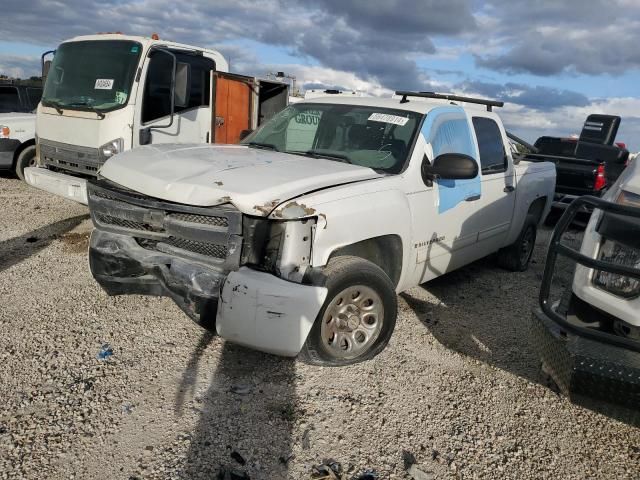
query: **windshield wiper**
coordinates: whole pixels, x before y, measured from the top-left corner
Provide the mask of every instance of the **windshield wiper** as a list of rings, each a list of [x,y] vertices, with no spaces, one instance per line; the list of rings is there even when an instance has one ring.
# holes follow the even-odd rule
[[[256,142],[255,142],[251,141],[253,142],[248,142],[246,145],[257,148],[267,149],[275,151],[279,151],[279,150],[276,145],[270,143]]]
[[[46,106],[50,106],[56,109],[57,113],[61,115],[63,114],[63,109],[61,108],[61,104],[58,102],[50,100],[46,100],[42,103]]]
[[[311,156],[315,158],[323,158],[340,160],[346,163],[352,164],[351,160],[347,155],[338,153],[327,153],[323,151],[311,149],[303,152],[304,155]]]
[[[85,107],[96,114],[100,119],[104,119],[105,118],[105,114],[98,110],[94,107],[86,102],[75,102],[68,105],[71,106]]]

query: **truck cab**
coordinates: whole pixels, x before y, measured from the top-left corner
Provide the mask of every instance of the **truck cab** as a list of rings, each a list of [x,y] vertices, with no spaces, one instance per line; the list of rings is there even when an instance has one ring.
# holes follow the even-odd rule
[[[301,357],[314,364],[341,365],[367,360],[382,351],[393,331],[397,312],[396,294],[496,252],[500,265],[516,272],[526,269],[535,244],[536,228],[548,211],[554,194],[555,165],[513,160],[508,138],[498,114],[490,110],[501,103],[439,94],[403,92],[396,98],[325,96],[293,104],[234,146],[160,145],[137,148],[109,159],[89,186],[89,206],[95,227],[90,244],[90,267],[98,283],[111,295],[135,293],[170,296],[189,316],[199,321],[214,320],[218,333],[225,339],[268,352]]]
[[[35,130],[36,118],[35,111],[42,95],[42,89],[39,82],[10,80],[8,81],[0,81],[0,170],[9,170],[14,172],[20,179],[24,179],[24,168],[35,164],[36,149],[35,144]]]
[[[63,43],[57,49],[48,67],[42,101],[37,110],[37,167],[26,170],[26,179],[31,185],[72,200],[86,203],[86,179],[95,177],[100,167],[113,155],[143,145],[169,143],[225,143],[237,141],[242,131],[256,128],[260,118],[269,116],[286,105],[286,87],[269,82],[257,84],[255,79],[227,74],[228,63],[218,51],[162,40],[155,36],[151,38],[116,34],[79,36]]]

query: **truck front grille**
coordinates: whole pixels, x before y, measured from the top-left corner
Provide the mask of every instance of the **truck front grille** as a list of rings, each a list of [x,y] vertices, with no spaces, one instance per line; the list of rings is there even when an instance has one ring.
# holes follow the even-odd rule
[[[225,259],[228,254],[228,250],[226,246],[178,238],[170,237],[161,241],[140,238],[136,238],[137,243],[145,249],[157,251],[168,251],[162,246],[167,246],[201,255],[218,259]]]
[[[69,144],[43,139],[38,140],[41,161],[45,166],[87,175],[95,176],[99,168],[101,167],[105,160],[100,154],[99,149]]]
[[[237,209],[228,206],[202,207],[193,207],[161,201],[122,189],[102,180],[90,180],[87,187],[90,211],[95,228],[133,237],[139,246],[147,250],[208,262],[227,270],[236,270],[239,266],[242,241],[242,215]]]

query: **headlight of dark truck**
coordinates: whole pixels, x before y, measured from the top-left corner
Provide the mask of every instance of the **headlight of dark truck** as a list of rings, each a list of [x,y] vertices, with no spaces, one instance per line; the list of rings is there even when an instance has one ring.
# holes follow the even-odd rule
[[[597,228],[598,233],[604,238],[600,248],[599,260],[634,268],[640,268],[640,219],[614,214],[607,212],[603,216]],[[598,287],[620,297],[630,299],[640,296],[640,281],[631,277],[600,271],[596,271],[592,282]],[[634,206],[640,206],[640,196],[628,192],[622,191],[618,197],[617,203]]]
[[[276,275],[284,279],[298,282],[302,281],[304,274],[310,263],[311,249],[311,244],[316,222],[316,218],[311,218],[283,221],[252,217],[245,217],[243,223],[243,246],[241,263]]]

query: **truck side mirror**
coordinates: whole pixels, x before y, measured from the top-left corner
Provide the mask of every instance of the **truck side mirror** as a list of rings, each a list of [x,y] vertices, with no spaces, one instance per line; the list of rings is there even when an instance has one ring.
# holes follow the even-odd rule
[[[175,76],[174,99],[174,106],[183,108],[189,106],[190,90],[190,83],[191,65],[183,62],[177,62]]]
[[[439,155],[431,164],[426,156],[423,159],[421,170],[423,180],[428,186],[432,185],[433,180],[440,179],[458,180],[467,179],[472,179],[478,176],[479,170],[476,160],[468,155],[456,153],[447,153]]]
[[[152,143],[152,137],[151,128],[146,128],[140,129],[139,134],[139,144],[142,145],[147,145]]]
[[[43,62],[42,71],[42,75],[43,83],[48,75],[52,62],[51,60],[47,60]]]
[[[242,140],[252,133],[254,131],[251,129],[245,129],[241,131],[239,135],[239,140]]]

